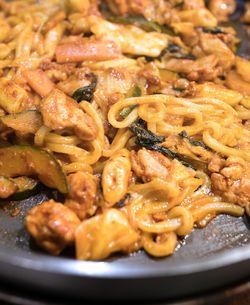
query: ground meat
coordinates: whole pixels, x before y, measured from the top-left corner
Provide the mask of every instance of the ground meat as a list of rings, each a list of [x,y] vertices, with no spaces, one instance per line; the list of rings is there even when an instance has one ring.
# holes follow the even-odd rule
[[[220,195],[223,199],[232,203],[238,204],[244,207],[249,206],[250,198],[250,168],[248,163],[241,158],[237,157],[229,157],[226,161],[220,160],[217,158],[210,162],[208,168],[212,172],[211,179],[212,185],[212,189],[214,193]]]
[[[149,94],[153,94],[161,89],[161,82],[160,77],[159,70],[154,63],[147,63],[143,68],[138,74],[138,77],[144,79],[146,84],[147,92]]]
[[[91,117],[82,111],[76,102],[72,99],[66,96],[62,91],[55,89],[44,99],[41,103],[40,109],[43,117],[44,123],[46,126],[54,130],[61,130],[66,128],[73,129],[75,133],[80,139],[88,141],[96,139],[97,133],[97,128],[95,123]]]
[[[28,213],[26,219],[26,226],[28,231],[32,236],[35,240],[37,244],[50,253],[54,255],[59,255],[64,248],[69,245],[73,244],[75,238],[74,234],[77,227],[80,223],[80,221],[73,211],[72,211],[61,203],[58,203],[53,200],[49,200],[31,209]]]
[[[85,219],[87,215],[92,215],[96,211],[96,207],[94,204],[96,198],[97,192],[97,185],[96,178],[91,174],[84,172],[79,172],[69,175],[68,180],[70,187],[70,191],[64,204],[69,208],[74,211],[81,220]]]

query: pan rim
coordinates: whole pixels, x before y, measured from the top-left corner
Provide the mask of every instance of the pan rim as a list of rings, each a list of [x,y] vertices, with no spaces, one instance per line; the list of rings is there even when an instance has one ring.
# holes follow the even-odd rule
[[[15,253],[10,254],[11,248],[7,248],[0,247],[0,264],[10,265],[18,268],[46,273],[79,277],[93,279],[152,279],[152,278],[180,276],[206,272],[225,268],[245,262],[250,262],[250,245],[249,245],[227,250],[220,253],[214,253],[207,257],[195,258],[195,260],[185,260],[182,265],[179,262],[163,269],[165,258],[157,261],[153,259],[151,260],[158,263],[142,265],[138,264],[136,267],[134,264],[127,262],[124,267],[124,262],[114,261],[111,264],[110,261],[78,261],[74,259],[55,257],[51,257],[37,253],[27,253],[23,250],[15,250]]]

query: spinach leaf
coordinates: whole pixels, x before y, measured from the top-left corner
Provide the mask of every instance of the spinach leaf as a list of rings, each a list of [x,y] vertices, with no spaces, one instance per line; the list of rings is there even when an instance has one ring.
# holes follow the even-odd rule
[[[128,116],[131,112],[131,111],[137,107],[137,105],[133,105],[129,107],[125,107],[120,113],[120,117],[121,116],[124,118]],[[132,96],[133,97],[137,97],[141,96],[141,90],[137,85],[134,89]]]
[[[225,34],[225,32],[221,29],[218,27],[211,28],[207,27],[208,28],[204,27],[203,26],[202,31],[206,33],[215,34],[215,35],[218,34]]]
[[[139,15],[132,15],[124,17],[120,16],[109,15],[108,14],[107,19],[108,20],[115,23],[136,25],[148,32],[155,31],[159,33],[164,33],[173,36],[175,35],[173,31],[169,26],[165,25],[161,25],[155,22],[147,20],[143,16]]]
[[[83,100],[85,100],[89,102],[92,100],[94,92],[96,88],[97,84],[97,76],[92,73],[90,74],[91,80],[91,81],[90,85],[83,87],[78,88],[72,95],[72,98],[76,100],[78,103],[82,101]]]
[[[137,85],[134,89],[132,96],[133,97],[140,97],[141,95],[141,90]]]
[[[182,53],[181,47],[178,45],[171,42],[169,42],[167,47],[162,50],[161,54],[157,57],[148,57],[150,56],[145,57],[148,62],[155,60],[155,59],[160,60],[167,54],[169,54],[170,57],[178,59],[186,59],[195,60],[196,58],[193,54],[189,53]]]
[[[115,23],[128,24],[137,24],[146,31],[151,31],[162,32],[162,29],[160,25],[154,22],[146,20],[143,16],[136,15],[126,16],[128,17],[116,16],[111,15],[107,17],[108,20]]]
[[[129,201],[131,197],[131,194],[129,193],[127,193],[121,200],[116,203],[114,207],[119,208],[123,208],[127,203],[127,201]]]
[[[181,137],[188,140],[191,145],[195,146],[199,146],[207,150],[211,150],[205,143],[201,141],[197,141],[192,138],[187,136],[187,134],[185,130],[184,130],[178,135]]]
[[[141,119],[131,125],[130,129],[136,136],[136,144],[137,144],[150,150],[156,151],[172,159],[176,159],[180,162],[185,166],[194,169],[193,165],[192,165],[186,161],[185,161],[183,156],[165,147],[157,145],[165,141],[165,137],[161,136],[158,136],[153,133],[145,128],[144,123]]]

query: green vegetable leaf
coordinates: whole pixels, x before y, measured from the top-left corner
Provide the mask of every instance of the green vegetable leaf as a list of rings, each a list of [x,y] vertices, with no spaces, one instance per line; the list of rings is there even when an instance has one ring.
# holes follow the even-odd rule
[[[87,86],[83,87],[82,87],[78,89],[73,93],[72,98],[76,100],[78,103],[84,100],[89,102],[92,100],[94,92],[96,88],[97,84],[97,76],[92,73],[90,74],[91,80],[91,84]]]
[[[187,134],[185,130],[184,130],[178,135],[181,137],[188,140],[191,145],[195,146],[199,146],[207,150],[211,150],[204,142],[200,141],[196,141],[192,138],[187,136]]]
[[[184,160],[183,156],[165,147],[157,145],[163,143],[165,139],[165,137],[156,135],[150,131],[146,129],[144,125],[144,121],[140,120],[130,125],[130,129],[136,136],[136,144],[137,144],[150,150],[156,151],[172,159],[176,159],[180,162],[185,166],[194,169],[193,165]]]
[[[152,31],[167,33],[170,31],[170,28],[166,26],[163,26],[155,22],[151,21],[149,21],[142,16],[138,15],[133,15],[125,17],[119,16],[110,15],[106,18],[110,21],[115,23],[128,24],[133,24],[137,25],[146,31],[150,32]]]

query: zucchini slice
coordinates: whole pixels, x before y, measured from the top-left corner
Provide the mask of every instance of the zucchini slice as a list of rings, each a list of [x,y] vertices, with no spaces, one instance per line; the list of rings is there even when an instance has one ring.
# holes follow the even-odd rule
[[[68,193],[68,187],[66,175],[64,173],[62,168],[59,163],[54,157],[53,155],[46,151],[36,147],[27,145],[16,145],[7,147],[0,148],[0,175],[11,178],[21,176],[34,176],[38,178],[43,184],[51,188],[59,190],[62,193]]]
[[[34,110],[29,110],[27,111],[26,111],[14,114],[5,115],[1,117],[0,118],[0,119],[4,125],[25,134],[35,134],[42,125],[42,119],[41,115],[38,111]]]
[[[9,197],[15,193],[18,189],[18,187],[15,183],[15,182],[10,179],[6,178],[7,177],[0,176],[0,199],[5,199]]]
[[[23,200],[36,194],[37,194],[40,188],[40,184],[38,181],[28,177],[19,177],[11,179],[17,186],[18,188],[17,192],[12,195],[7,199],[15,201],[18,200]]]

